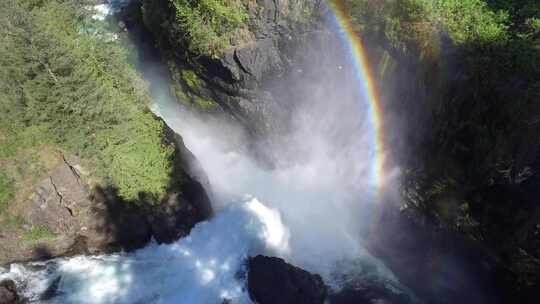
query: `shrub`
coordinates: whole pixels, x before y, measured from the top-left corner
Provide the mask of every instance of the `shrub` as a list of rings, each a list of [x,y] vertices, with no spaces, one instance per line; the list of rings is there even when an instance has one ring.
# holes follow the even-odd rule
[[[507,24],[509,16],[507,12],[503,11],[495,12],[489,9],[484,1],[478,0],[437,0],[435,3],[435,12],[437,20],[442,24],[444,29],[448,31],[449,34],[455,43],[460,44],[473,41],[484,43],[496,43],[503,44],[508,40]]]
[[[179,27],[178,31],[185,34],[188,44],[190,50],[196,53],[214,56],[218,56],[222,50],[230,46],[230,42],[234,34],[248,19],[248,14],[245,5],[245,0],[169,0],[176,11],[176,21]]]
[[[119,44],[87,30],[92,21],[81,6],[80,2],[65,0],[46,0],[38,7],[30,9],[13,0],[0,2],[0,64],[3,68],[0,72],[0,131],[9,147],[0,149],[1,157],[13,156],[21,147],[37,149],[40,142],[53,143],[68,152],[82,157],[93,176],[98,177],[104,182],[119,188],[119,192],[125,199],[135,199],[140,191],[157,195],[162,194],[168,185],[171,149],[161,144],[163,125],[147,109],[149,98],[146,86],[127,61],[127,54]]]
[[[0,171],[0,213],[6,207],[13,198],[14,196],[14,188],[12,179],[4,172]]]

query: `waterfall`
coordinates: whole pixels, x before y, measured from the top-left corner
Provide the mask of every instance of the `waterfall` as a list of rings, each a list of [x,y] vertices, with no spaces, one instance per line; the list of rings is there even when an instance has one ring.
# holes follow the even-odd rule
[[[288,146],[287,153],[295,153],[294,161],[269,169],[262,166],[248,154],[231,148],[231,142],[243,142],[242,132],[234,125],[221,121],[205,121],[184,109],[171,97],[167,72],[158,60],[144,63],[142,73],[149,82],[153,103],[152,110],[185,139],[186,145],[198,158],[210,181],[217,215],[209,221],[197,224],[189,236],[169,245],[150,244],[146,247],[131,253],[63,258],[24,265],[12,264],[9,269],[0,270],[0,279],[11,278],[23,287],[23,294],[33,303],[219,303],[227,300],[236,303],[251,303],[246,290],[244,262],[248,256],[263,254],[279,256],[298,266],[321,275],[327,284],[338,289],[348,278],[359,277],[377,281],[397,290],[399,283],[385,265],[368,252],[361,237],[372,221],[374,205],[373,181],[370,174],[375,152],[370,144],[374,131],[369,123],[365,109],[358,102],[358,95],[345,62],[336,62],[327,56],[328,62],[313,62],[313,68],[321,75],[317,78],[307,77],[296,89],[292,131],[282,143]],[[49,299],[43,296],[51,285],[57,289],[55,295]],[[99,7],[97,19],[112,10],[106,7]]]

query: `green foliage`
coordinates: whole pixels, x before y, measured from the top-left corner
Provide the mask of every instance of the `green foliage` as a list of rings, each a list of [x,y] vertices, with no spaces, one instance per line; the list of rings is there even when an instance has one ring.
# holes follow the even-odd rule
[[[20,149],[35,148],[52,140],[49,137],[47,126],[41,125],[31,125],[26,127],[22,126],[9,129],[5,120],[4,123],[0,123],[0,130],[5,130],[6,134],[2,137],[0,137],[0,158],[17,156],[17,151],[22,150]]]
[[[6,207],[13,198],[15,193],[14,194],[14,189],[13,182],[9,176],[4,172],[0,170],[0,212]]]
[[[214,56],[218,56],[222,50],[230,46],[231,40],[236,31],[247,21],[248,17],[245,0],[168,0],[176,10],[176,20],[178,27],[178,32],[185,34],[188,44],[190,50],[196,53]]]
[[[431,18],[429,11],[428,2],[423,0],[412,0],[396,1],[344,0],[343,3],[357,31],[365,35],[379,39],[383,39],[390,44],[393,48],[405,51],[407,47],[408,42],[417,38],[418,31],[418,27]],[[334,1],[340,2],[339,0]]]
[[[210,112],[215,109],[217,108],[217,103],[213,101],[197,95],[194,95],[193,98],[194,104],[196,105],[197,109],[202,111],[205,112]]]
[[[47,226],[39,225],[35,226],[33,226],[27,231],[23,234],[23,240],[30,243],[35,244],[41,241],[54,239],[56,236]]]
[[[441,36],[448,35],[454,46],[461,47],[465,60],[472,65],[470,69],[493,73],[506,74],[525,71],[530,76],[538,72],[537,51],[532,47],[535,43],[530,39],[536,39],[540,30],[540,3],[534,1],[462,0],[409,0],[399,1],[343,0],[357,31],[365,37],[381,40],[397,50],[407,54],[418,55],[429,51],[436,61],[439,55]]]
[[[473,41],[485,43],[495,43],[504,44],[508,39],[507,24],[509,16],[507,12],[503,11],[495,12],[489,9],[486,3],[481,0],[436,0],[434,6],[437,19],[448,32],[455,43],[460,44]]]
[[[172,63],[170,63],[169,68],[172,78],[171,91],[178,101],[190,108],[196,111],[210,113],[218,108],[218,104],[212,100],[201,96],[201,90],[205,84],[203,80],[198,76],[194,70],[190,69],[184,69],[182,70]]]
[[[429,43],[433,43],[432,36],[433,32],[440,28],[450,36],[456,45],[473,42],[478,43],[493,43],[504,44],[510,39],[507,31],[509,18],[509,14],[505,11],[492,11],[483,0],[411,0],[395,1],[345,0],[344,2],[353,21],[359,31],[376,37],[383,37],[392,47],[403,51],[418,50],[419,46]]]
[[[158,197],[165,191],[169,181],[169,176],[171,172],[170,163],[164,160],[169,160],[174,150],[171,146],[167,147],[161,147],[161,137],[163,125],[160,121],[145,119],[143,115],[139,114],[141,119],[135,119],[130,125],[121,126],[131,128],[122,132],[115,131],[109,133],[110,137],[105,140],[110,143],[105,148],[104,153],[106,157],[112,160],[111,167],[111,174],[113,182],[119,189],[119,194],[124,197],[130,199],[137,199],[140,192]],[[126,138],[122,135],[131,132],[132,137]]]
[[[192,90],[197,91],[204,85],[204,83],[199,77],[196,73],[195,71],[189,69],[185,69],[180,72],[181,73],[181,77],[189,88]]]
[[[104,181],[119,187],[119,192],[127,199],[136,199],[138,191],[160,195],[168,185],[171,149],[161,143],[163,125],[147,110],[149,99],[145,85],[127,61],[127,54],[119,44],[96,33],[91,27],[93,23],[77,1],[48,0],[40,2],[40,7],[30,9],[13,0],[0,2],[0,64],[3,68],[0,72],[0,130],[2,145],[0,157],[14,156],[20,149],[31,148],[37,149],[40,145],[49,143],[59,145],[63,149],[84,159],[93,176],[98,176]]]
[[[486,176],[492,175],[500,164],[509,170],[530,161],[525,155],[528,147],[538,147],[538,127],[536,116],[540,108],[540,3],[536,0],[406,0],[402,1],[384,0],[342,0],[351,18],[355,29],[370,46],[377,45],[385,49],[396,62],[411,62],[415,64],[416,75],[410,75],[429,91],[427,97],[424,92],[409,94],[411,103],[418,98],[423,102],[415,105],[428,115],[433,115],[432,132],[416,148],[424,153],[421,158],[429,176],[431,190],[426,192],[426,196],[447,194],[453,189],[436,182],[438,177],[443,176],[455,179],[457,188],[469,189],[487,181]],[[388,59],[381,55],[379,61],[383,70]]]

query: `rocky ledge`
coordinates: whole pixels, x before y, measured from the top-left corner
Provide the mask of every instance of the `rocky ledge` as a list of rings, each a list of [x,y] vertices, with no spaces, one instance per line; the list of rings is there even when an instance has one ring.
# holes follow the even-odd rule
[[[160,243],[169,243],[187,235],[195,224],[210,217],[212,213],[210,202],[204,186],[208,187],[207,179],[195,158],[184,145],[181,137],[166,126],[164,139],[165,144],[174,144],[175,150],[173,157],[173,171],[167,193],[160,201],[153,201],[141,194],[140,202],[128,202],[121,199],[114,187],[102,187],[92,184],[91,177],[86,174],[78,159],[74,158],[65,158],[38,183],[27,201],[18,205],[12,217],[13,222],[0,232],[0,264],[82,254],[96,254],[141,248],[153,238]]]
[[[278,303],[285,304],[298,304],[302,303],[309,304],[323,304],[326,297],[327,290],[320,276],[315,274],[312,274],[304,270],[286,263],[283,259],[272,257],[268,257],[260,255],[249,259],[248,264],[248,289],[252,300],[257,303],[262,304]]]

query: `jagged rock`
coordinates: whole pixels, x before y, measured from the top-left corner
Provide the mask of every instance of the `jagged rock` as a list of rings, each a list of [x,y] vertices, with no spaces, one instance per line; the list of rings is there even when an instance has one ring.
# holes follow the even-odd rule
[[[268,257],[260,255],[249,259],[248,264],[248,288],[251,299],[257,303],[262,304],[272,304],[276,303],[285,304],[311,304],[324,303],[327,291],[319,275],[312,274],[304,270],[286,263],[283,259],[272,257]]]
[[[235,49],[235,55],[238,65],[243,71],[256,79],[256,81],[261,81],[264,74],[274,72],[279,72],[282,68],[282,64],[281,59],[272,39],[263,39],[255,42],[240,46]]]
[[[0,304],[14,304],[19,303],[20,298],[17,292],[15,283],[11,280],[5,280],[0,282]]]

